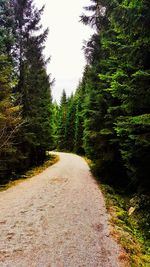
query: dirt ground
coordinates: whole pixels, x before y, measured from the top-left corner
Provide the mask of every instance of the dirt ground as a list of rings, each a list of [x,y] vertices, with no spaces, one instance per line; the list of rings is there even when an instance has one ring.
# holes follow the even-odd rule
[[[57,153],[60,157],[60,161],[47,169],[41,174],[23,182],[14,187],[0,193],[0,267],[85,267],[120,267],[118,258],[119,254],[119,247],[111,237],[109,233],[108,224],[108,217],[105,206],[103,197],[89,170],[87,163],[80,157],[72,154],[62,153]]]

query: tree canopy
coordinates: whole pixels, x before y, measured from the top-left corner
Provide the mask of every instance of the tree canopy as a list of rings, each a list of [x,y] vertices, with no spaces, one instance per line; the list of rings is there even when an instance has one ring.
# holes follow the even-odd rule
[[[7,177],[11,177],[16,173],[21,172],[33,165],[38,164],[44,160],[47,150],[53,147],[52,105],[51,88],[51,83],[50,78],[46,71],[46,65],[48,61],[43,55],[44,44],[49,30],[43,30],[40,21],[43,9],[39,10],[36,8],[32,0],[19,1],[9,0],[2,0],[0,3],[0,142],[0,177],[1,181],[5,181]]]
[[[85,13],[81,15],[81,20],[84,24],[89,25],[95,29],[93,36],[84,45],[85,54],[87,61],[83,77],[75,94],[71,99],[66,106],[67,111],[67,121],[63,120],[69,137],[65,138],[69,145],[66,144],[65,149],[73,151],[81,151],[93,160],[93,170],[106,181],[111,184],[125,187],[131,190],[136,189],[143,191],[147,191],[149,187],[149,177],[150,171],[148,162],[150,157],[150,92],[149,88],[150,76],[150,53],[149,40],[150,36],[149,19],[150,5],[148,1],[139,1],[113,0],[109,1],[95,0],[91,0],[91,5],[85,8]],[[69,140],[73,140],[71,145]]]

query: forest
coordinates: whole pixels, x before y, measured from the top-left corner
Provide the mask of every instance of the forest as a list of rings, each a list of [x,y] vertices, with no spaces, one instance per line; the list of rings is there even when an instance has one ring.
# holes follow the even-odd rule
[[[144,254],[149,256],[150,236],[150,155],[150,40],[150,2],[146,0],[119,0],[103,1],[91,0],[91,6],[85,7],[85,11],[81,16],[81,22],[95,29],[94,34],[84,45],[84,50],[87,63],[82,78],[74,95],[67,97],[63,90],[60,106],[55,105],[55,111],[57,115],[56,124],[55,147],[60,151],[67,151],[79,154],[84,155],[91,160],[90,168],[99,182],[104,185],[104,192],[110,210],[115,210],[116,218],[114,224],[128,232],[124,235],[121,234],[120,243],[131,256],[131,266],[149,266],[150,263],[142,262],[143,257],[137,248],[137,238],[142,245]],[[135,211],[133,216],[129,216],[130,211],[129,206]],[[127,234],[131,237],[126,238]],[[114,211],[111,215],[114,217]]]
[[[52,110],[51,83],[50,77],[46,71],[46,65],[50,59],[45,59],[43,55],[44,44],[48,33],[48,29],[43,30],[40,21],[43,8],[39,10],[35,7],[33,1],[11,1],[1,0],[0,5],[0,180],[4,181],[15,176],[19,173],[24,172],[32,166],[37,165],[44,160],[46,150],[52,148],[52,141],[53,137],[52,128]]]
[[[84,13],[80,16],[81,23],[94,28],[94,33],[89,40],[84,43],[84,51],[87,63],[83,74],[75,93],[68,97],[63,89],[60,105],[53,101],[51,94],[52,83],[51,76],[47,74],[46,67],[50,59],[45,58],[43,52],[49,29],[42,29],[41,18],[44,8],[38,10],[32,0],[0,0],[0,7],[0,174],[1,184],[32,168],[44,162],[47,151],[54,150],[77,153],[88,158],[92,161],[91,168],[96,177],[106,184],[110,185],[126,195],[133,194],[148,197],[150,192],[150,86],[150,2],[146,0],[91,0],[91,5],[84,8]]]
[[[67,97],[64,89],[60,105],[52,101],[51,90],[52,81],[46,71],[46,65],[50,59],[45,59],[43,54],[44,44],[48,33],[48,29],[43,30],[40,21],[43,9],[39,10],[34,6],[33,1],[11,1],[2,0],[0,8],[0,82],[1,86],[0,97],[0,172],[0,178],[9,177],[20,171],[24,171],[34,165],[38,164],[43,161],[47,150],[55,149],[73,152],[85,155],[93,160],[93,171],[103,178],[106,182],[132,190],[138,190],[142,192],[148,192],[150,183],[149,179],[150,169],[149,161],[150,135],[150,92],[149,88],[150,72],[149,22],[150,6],[148,1],[92,1],[91,6],[85,8],[85,14],[81,15],[81,22],[96,29],[93,35],[84,45],[84,50],[87,62],[82,78],[74,95]]]
[[[97,1],[93,0],[91,6],[85,8],[85,14],[81,15],[81,20],[84,24],[89,25],[95,29],[95,33],[85,44],[84,49],[87,62],[83,75],[75,94],[68,98],[66,96],[65,91],[63,91],[60,107],[55,107],[58,113],[56,137],[56,146],[59,150],[70,151],[85,155],[93,161],[93,171],[107,183],[111,184],[129,191],[137,191],[141,193],[149,193],[150,185],[149,175],[150,171],[149,158],[150,160],[150,94],[150,48],[149,44],[150,22],[150,3],[147,1]]]

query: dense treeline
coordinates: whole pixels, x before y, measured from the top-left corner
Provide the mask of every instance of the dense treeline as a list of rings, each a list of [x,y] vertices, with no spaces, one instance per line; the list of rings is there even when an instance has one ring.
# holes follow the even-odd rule
[[[149,177],[150,171],[150,166],[149,162],[150,156],[150,90],[149,86],[150,76],[150,2],[146,0],[113,0],[109,1],[105,0],[91,0],[91,6],[85,8],[87,12],[81,16],[81,20],[84,24],[89,25],[96,30],[90,40],[84,46],[87,62],[82,79],[74,96],[67,98],[64,91],[63,93],[59,110],[57,111],[59,120],[57,134],[57,145],[58,149],[83,153],[93,160],[93,169],[98,176],[103,178],[106,183],[122,187],[128,191],[133,190],[138,190],[141,192],[148,192],[150,183]]]
[[[43,9],[39,10],[35,7],[32,0],[1,0],[0,3],[0,176],[1,182],[7,179],[7,177],[12,178],[15,174],[43,161],[47,150],[52,147],[53,139],[53,133],[52,112],[53,108],[50,88],[51,86],[50,78],[46,72],[46,65],[48,61],[43,56],[44,43],[48,33],[47,29],[43,31],[40,21]]]
[[[43,57],[44,44],[49,30],[43,30],[40,21],[43,9],[39,10],[34,6],[33,0],[0,0],[0,184],[6,183],[32,167],[41,164],[45,160],[47,151],[54,148],[60,151],[74,152],[83,155],[91,159],[92,172],[104,183],[109,198],[116,224],[118,219],[118,229],[124,228],[128,233],[121,238],[125,244],[129,242],[129,246],[125,246],[127,252],[137,256],[137,251],[142,262],[147,260],[140,254],[144,252],[143,246],[149,253],[150,200],[149,196],[150,190],[150,56],[150,0],[91,0],[91,5],[85,8],[85,13],[81,17],[81,22],[94,28],[94,33],[84,46],[85,55],[87,61],[82,78],[74,95],[67,97],[64,89],[61,98],[60,105],[52,103],[51,90],[51,80],[46,71],[46,65],[50,60]],[[132,240],[131,232],[141,241],[142,246],[136,245],[135,238]],[[136,264],[141,265],[138,257],[134,257]],[[135,221],[131,215],[129,211],[134,212]],[[115,194],[116,191],[121,197]]]
[[[94,33],[90,40],[83,45],[87,62],[82,79],[74,95],[67,97],[63,90],[60,106],[52,102],[50,77],[46,74],[46,65],[48,61],[43,56],[44,44],[48,33],[47,29],[43,31],[40,22],[43,9],[39,10],[34,6],[33,0],[1,0],[0,5],[0,179],[4,180],[43,161],[47,150],[55,147],[63,151],[73,151],[80,154],[84,154],[93,160],[93,171],[107,183],[124,188],[128,191],[133,190],[138,190],[142,192],[148,191],[150,167],[149,161],[150,155],[150,92],[149,88],[150,72],[150,48],[149,44],[150,38],[150,3],[146,0],[110,0],[91,0],[91,5],[85,8],[85,13],[81,17],[81,22],[94,28]]]

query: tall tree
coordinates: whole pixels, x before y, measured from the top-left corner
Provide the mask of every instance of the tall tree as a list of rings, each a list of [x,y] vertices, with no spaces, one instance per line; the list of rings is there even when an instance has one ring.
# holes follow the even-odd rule
[[[0,130],[1,152],[0,159],[6,172],[12,173],[13,172],[25,170],[32,165],[37,164],[45,158],[46,150],[47,150],[53,147],[52,111],[51,83],[49,75],[46,72],[46,65],[48,61],[43,56],[44,43],[48,33],[47,29],[43,31],[40,21],[43,9],[39,10],[35,7],[32,0],[23,0],[19,1],[9,0],[6,1],[2,0],[0,4],[0,76],[1,89],[0,96]]]
[[[65,90],[63,90],[60,103],[59,110],[58,124],[57,131],[57,148],[60,150],[65,150],[66,148],[66,137],[65,139],[66,125],[67,109],[67,99]]]
[[[134,185],[148,183],[149,166],[148,161],[149,155],[148,151],[150,143],[149,138],[149,109],[150,99],[148,86],[149,82],[149,55],[150,55],[148,42],[149,30],[149,15],[150,7],[147,1],[97,1],[93,0],[92,5],[85,9],[93,12],[92,16],[84,15],[81,18],[84,23],[96,28],[96,33],[86,45],[86,53],[90,70],[94,78],[89,73],[84,76],[88,78],[86,82],[86,97],[87,113],[85,113],[84,142],[85,150],[95,162],[95,167],[103,176],[107,175],[107,171],[109,167],[108,175],[115,178],[112,182],[116,182],[116,177],[122,177],[125,169],[128,176],[127,183]],[[91,116],[97,112],[98,116]],[[94,128],[96,121],[98,125]],[[96,80],[99,75],[99,82]],[[94,138],[92,142],[92,135]]]
[[[46,150],[50,149],[53,145],[52,134],[52,103],[49,78],[46,72],[45,67],[45,63],[41,53],[41,49],[40,46],[42,45],[41,38],[37,37],[32,37],[29,41],[28,46],[29,50],[27,52],[26,56],[26,60],[24,63],[25,68],[24,75],[24,79],[26,82],[24,86],[24,91],[25,93],[24,98],[25,102],[23,106],[24,108],[24,116],[26,120],[26,125],[23,130],[24,130],[24,139],[21,145],[22,149],[27,152],[27,162],[30,161],[30,164],[37,164],[39,160],[43,160]]]
[[[16,160],[17,156],[17,151],[15,139],[19,129],[22,124],[21,115],[21,107],[16,103],[18,102],[17,98],[18,98],[16,94],[14,94],[14,88],[16,84],[17,80],[13,69],[14,65],[13,53],[13,48],[15,40],[13,32],[15,23],[14,18],[14,13],[10,1],[1,1],[0,6],[0,179],[5,180],[8,174],[9,176],[13,170],[13,166]]]
[[[111,23],[115,38],[114,38],[113,42],[117,44],[116,49],[110,53],[116,58],[117,56],[117,67],[111,75],[111,83],[110,90],[112,95],[118,99],[120,104],[114,108],[120,110],[120,116],[117,117],[115,124],[115,129],[119,138],[121,154],[132,184],[141,188],[147,188],[149,183],[148,173],[150,173],[149,164],[148,164],[150,141],[149,129],[150,123],[150,94],[149,90],[150,72],[150,66],[149,62],[150,56],[150,49],[148,43],[150,32],[149,25],[149,20],[150,4],[146,1],[126,1],[122,1],[120,5],[116,6],[112,14]]]
[[[75,104],[76,108],[75,113],[75,127],[74,146],[74,150],[75,152],[80,154],[84,154],[83,143],[83,133],[84,115],[84,87],[82,83],[83,82],[80,82],[75,94]]]
[[[65,132],[65,138],[66,144],[65,146],[67,151],[72,151],[74,150],[75,136],[75,118],[76,110],[75,99],[73,95],[72,95],[68,98],[67,109],[66,123]]]
[[[17,52],[18,59],[19,81],[16,90],[22,95],[22,103],[23,117],[26,122],[22,132],[21,131],[19,150],[23,152],[20,155],[22,159],[22,164],[21,168],[26,168],[33,164],[37,164],[44,159],[46,150],[50,149],[53,145],[52,134],[52,101],[50,88],[51,84],[49,77],[46,72],[46,65],[48,61],[44,59],[43,53],[44,45],[48,32],[47,29],[43,31],[40,21],[43,9],[39,10],[35,7],[32,0],[25,0],[21,1],[13,1],[15,10],[16,28],[16,34],[18,53]],[[38,33],[40,29],[41,33]]]

